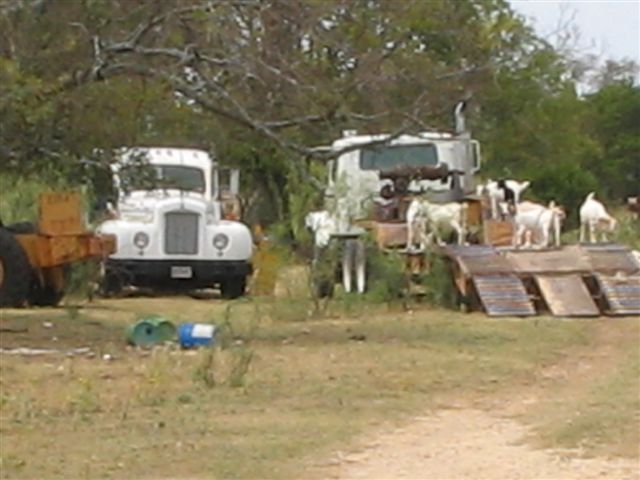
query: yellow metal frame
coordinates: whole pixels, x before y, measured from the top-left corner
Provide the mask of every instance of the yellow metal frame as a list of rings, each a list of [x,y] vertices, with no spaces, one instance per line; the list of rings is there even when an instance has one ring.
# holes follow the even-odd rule
[[[116,238],[112,235],[97,235],[86,231],[83,219],[84,215],[81,203],[81,195],[76,192],[48,192],[41,195],[39,199],[39,227],[37,233],[21,234],[14,235],[23,249],[35,274],[39,277],[43,285],[47,285],[57,291],[61,291],[64,287],[64,267],[71,263],[92,258],[105,258],[116,250]]]
[[[115,237],[108,235],[99,236],[93,234],[85,233],[80,235],[49,236],[41,234],[23,234],[15,236],[16,240],[20,243],[27,256],[33,268],[50,268],[90,258],[101,258],[107,256],[115,251]]]

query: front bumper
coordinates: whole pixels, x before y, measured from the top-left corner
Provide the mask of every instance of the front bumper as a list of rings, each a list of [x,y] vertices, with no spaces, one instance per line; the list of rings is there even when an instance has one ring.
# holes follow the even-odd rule
[[[253,270],[251,263],[247,261],[165,260],[132,260],[108,259],[106,263],[106,270],[108,274],[117,276],[124,285],[131,285],[143,287],[149,287],[153,286],[160,287],[164,286],[174,288],[202,288],[215,286],[226,280],[234,278],[243,278],[251,274]]]

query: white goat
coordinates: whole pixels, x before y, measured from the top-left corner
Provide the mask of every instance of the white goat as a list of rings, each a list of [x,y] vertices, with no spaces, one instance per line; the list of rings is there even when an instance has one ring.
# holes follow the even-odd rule
[[[589,231],[589,243],[597,243],[597,234],[600,230],[602,242],[607,242],[607,232],[611,233],[615,230],[617,223],[616,219],[608,214],[603,204],[594,198],[596,192],[591,192],[586,198],[579,211],[580,221],[580,242],[586,242],[587,228]]]
[[[512,245],[516,248],[522,246],[526,248],[533,246],[531,244],[532,237],[538,240],[537,247],[542,248],[549,247],[552,233],[554,238],[556,247],[560,247],[560,239],[561,223],[566,216],[563,209],[559,207],[558,208],[552,200],[548,207],[532,202],[523,202],[516,205],[516,210],[513,219],[514,224]],[[523,240],[526,234],[526,240]]]
[[[515,180],[506,180],[494,181],[490,179],[484,185],[478,186],[476,190],[479,195],[486,194],[490,201],[492,219],[499,219],[501,215],[500,207],[503,203],[518,204],[521,198],[522,192],[530,186],[530,181],[519,182]]]
[[[457,243],[462,245],[465,241],[467,226],[466,211],[467,205],[463,203],[455,203],[437,204],[428,202],[427,200],[415,198],[411,202],[407,211],[407,249],[412,250],[417,242],[421,250],[425,248],[427,244],[431,243],[434,235],[439,245],[445,244],[440,235],[440,231],[453,229],[457,234]]]
[[[331,237],[331,233],[337,230],[337,222],[335,218],[331,216],[328,211],[317,211],[308,213],[305,218],[305,224],[314,234],[314,242],[316,247],[320,248],[324,248],[328,246]]]
[[[350,293],[352,290],[353,279],[351,274],[354,269],[356,273],[356,286],[358,293],[364,293],[366,286],[366,260],[364,243],[358,239],[349,239],[345,241],[341,262],[342,266],[342,276],[345,292]],[[309,212],[305,219],[305,226],[314,232],[314,241],[316,249],[316,258],[329,245],[332,234],[338,231],[339,221],[327,211]]]

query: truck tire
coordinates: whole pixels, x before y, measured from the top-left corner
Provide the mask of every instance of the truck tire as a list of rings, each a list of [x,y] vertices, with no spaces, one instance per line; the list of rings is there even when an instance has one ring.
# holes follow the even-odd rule
[[[3,227],[12,233],[17,234],[32,234],[37,233],[37,226],[32,222],[17,222]]]
[[[29,304],[33,306],[57,306],[64,296],[64,290],[59,291],[48,285],[40,285],[39,281],[35,280],[32,284],[31,290],[29,296]]]
[[[14,235],[5,228],[0,228],[0,307],[19,307],[23,306],[28,298],[32,274],[31,267],[27,256],[22,247],[14,237]]]
[[[242,296],[245,294],[246,286],[246,277],[233,277],[223,281],[220,286],[222,297],[225,299],[234,299]]]

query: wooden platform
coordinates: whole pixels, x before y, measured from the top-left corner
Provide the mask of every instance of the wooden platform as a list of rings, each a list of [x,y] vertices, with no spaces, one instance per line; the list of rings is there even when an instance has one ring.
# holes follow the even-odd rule
[[[627,247],[614,244],[596,245],[572,245],[556,249],[534,250],[502,249],[485,245],[459,246],[448,246],[442,249],[442,253],[454,262],[455,282],[460,293],[465,296],[475,293],[487,315],[526,315],[526,304],[534,305],[537,297],[539,314],[547,310],[553,315],[558,316],[640,315],[640,265]],[[474,291],[469,291],[469,285],[475,287]]]

